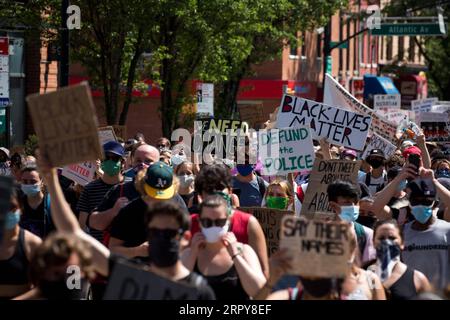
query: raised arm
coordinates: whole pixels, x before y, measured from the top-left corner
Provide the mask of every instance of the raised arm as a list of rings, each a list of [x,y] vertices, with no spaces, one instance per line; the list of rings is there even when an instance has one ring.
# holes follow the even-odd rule
[[[423,178],[427,178],[432,180],[436,188],[437,194],[440,201],[442,201],[447,208],[450,208],[450,191],[435,178],[433,170],[429,169],[421,168],[420,175]]]
[[[417,146],[421,151],[421,156],[423,164],[423,167],[426,169],[431,169],[431,159],[428,150],[426,146],[426,142],[425,135],[422,133],[421,135],[417,136],[416,140],[417,144]]]

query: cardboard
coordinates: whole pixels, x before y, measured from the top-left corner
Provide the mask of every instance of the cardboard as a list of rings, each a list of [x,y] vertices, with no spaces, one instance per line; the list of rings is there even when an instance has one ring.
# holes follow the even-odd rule
[[[117,141],[117,138],[113,127],[111,126],[105,126],[107,127],[102,127],[98,128],[98,132],[100,143],[103,146],[106,142],[113,141]]]

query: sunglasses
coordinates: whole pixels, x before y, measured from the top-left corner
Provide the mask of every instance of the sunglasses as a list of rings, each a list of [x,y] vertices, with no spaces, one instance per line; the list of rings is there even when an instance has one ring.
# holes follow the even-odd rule
[[[209,228],[215,226],[220,227],[224,227],[226,224],[228,219],[227,218],[221,219],[215,219],[215,220],[207,218],[201,218],[200,221],[201,225],[205,228]]]
[[[166,229],[152,228],[148,228],[148,237],[152,238],[156,236],[160,236],[171,239],[171,238],[175,238],[176,236],[181,234],[183,233],[182,229]]]

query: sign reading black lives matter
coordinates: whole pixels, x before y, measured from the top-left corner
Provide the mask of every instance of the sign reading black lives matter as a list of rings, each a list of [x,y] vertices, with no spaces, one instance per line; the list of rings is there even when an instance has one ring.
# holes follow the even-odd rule
[[[103,300],[194,300],[198,299],[198,290],[194,287],[171,281],[161,277],[151,272],[144,270],[125,262],[117,261],[115,265],[104,296]]]
[[[102,150],[100,145],[97,127],[98,123],[95,109],[87,82],[82,83],[74,86],[66,87],[50,93],[44,94],[35,94],[31,95],[26,98],[39,142],[39,147],[42,153],[48,155],[51,165],[55,167],[92,160],[102,159]]]
[[[310,178],[302,206],[301,215],[310,218],[320,219],[330,217],[335,217],[335,213],[331,209],[329,205],[327,191],[328,185],[337,180],[341,180],[348,181],[353,183],[357,183],[358,171],[362,161],[336,160],[326,160],[316,159],[314,163]]]
[[[288,255],[292,257],[291,268],[287,274],[299,275],[306,277],[329,278],[337,277],[342,278],[346,276],[349,270],[350,265],[349,263],[352,253],[350,249],[350,224],[343,222],[330,222],[310,220],[293,216],[285,216],[282,221],[281,232],[280,249],[288,249]]]
[[[284,94],[279,110],[277,118],[277,128],[285,128],[306,125],[310,125],[314,139],[325,137],[330,143],[347,147],[361,151],[363,150],[372,119],[371,116],[359,114],[346,110],[332,106],[326,105],[318,102]]]
[[[251,213],[258,221],[261,225],[265,236],[269,256],[277,251],[279,246],[280,238],[281,222],[284,216],[288,215],[291,216],[294,214],[292,211],[275,209],[258,207],[242,207],[238,209],[244,212]]]

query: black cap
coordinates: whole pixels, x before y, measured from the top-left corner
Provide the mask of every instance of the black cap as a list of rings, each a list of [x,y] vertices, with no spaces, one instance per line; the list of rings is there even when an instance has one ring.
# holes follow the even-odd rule
[[[411,189],[411,193],[409,194],[409,198],[435,198],[436,196],[436,189],[431,179],[428,179],[418,178],[408,183],[407,188]]]
[[[384,152],[380,149],[372,149],[369,153],[367,157],[368,158],[372,156],[378,156],[384,158],[385,156],[384,157]]]

